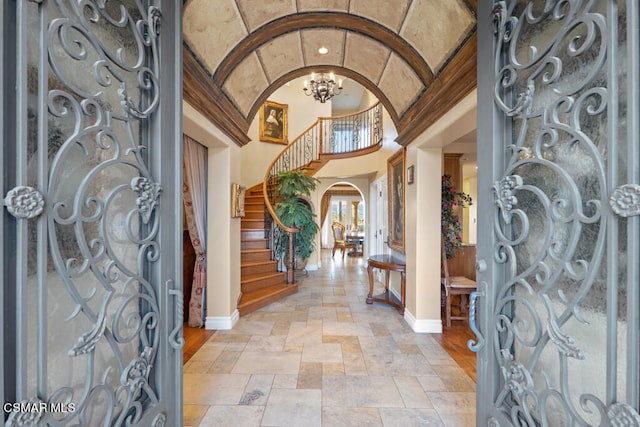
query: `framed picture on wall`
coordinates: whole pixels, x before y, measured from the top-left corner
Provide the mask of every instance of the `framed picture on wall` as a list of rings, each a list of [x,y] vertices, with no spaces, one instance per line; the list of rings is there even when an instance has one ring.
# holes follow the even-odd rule
[[[266,101],[260,109],[260,116],[259,120],[260,124],[259,131],[259,141],[283,144],[288,144],[287,130],[288,126],[287,119],[287,110],[288,106],[285,104],[281,104],[270,101]]]
[[[388,214],[389,224],[389,232],[388,245],[391,249],[405,254],[405,156],[405,149],[402,148],[387,159],[389,212]]]
[[[231,216],[235,218],[245,216],[244,206],[245,202],[245,196],[246,188],[234,183],[232,186],[232,201],[231,199],[232,211]]]

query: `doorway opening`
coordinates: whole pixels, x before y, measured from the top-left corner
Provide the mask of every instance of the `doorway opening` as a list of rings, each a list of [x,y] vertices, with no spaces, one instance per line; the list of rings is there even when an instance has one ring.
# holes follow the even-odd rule
[[[321,207],[321,248],[333,250],[337,241],[334,233],[333,224],[340,224],[344,236],[340,236],[348,245],[349,249],[346,253],[347,256],[356,258],[364,256],[366,251],[367,209],[363,195],[357,187],[349,183],[337,183],[330,186],[322,196]]]

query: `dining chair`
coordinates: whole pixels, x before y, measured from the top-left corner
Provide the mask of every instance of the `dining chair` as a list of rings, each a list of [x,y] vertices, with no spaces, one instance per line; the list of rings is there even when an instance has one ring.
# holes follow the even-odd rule
[[[447,262],[447,258],[444,244],[441,244],[442,271],[441,284],[444,290],[445,296],[444,300],[445,310],[445,320],[447,328],[451,326],[451,320],[463,320],[467,319],[467,316],[453,316],[451,309],[453,296],[458,295],[461,297],[459,306],[461,314],[465,313],[464,300],[463,296],[469,295],[477,289],[476,281],[463,276],[450,276]]]
[[[351,249],[355,250],[356,246],[355,242],[349,242],[345,240],[345,226],[337,221],[332,224],[332,229],[334,241],[334,245],[332,251],[332,258],[335,254],[336,250],[341,249],[343,259],[347,249]]]

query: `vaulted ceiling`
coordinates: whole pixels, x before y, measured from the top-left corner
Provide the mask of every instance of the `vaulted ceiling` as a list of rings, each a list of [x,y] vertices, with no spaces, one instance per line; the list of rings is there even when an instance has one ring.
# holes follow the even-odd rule
[[[290,80],[314,72],[332,72],[352,79],[363,85],[382,101],[398,131],[398,143],[406,145],[472,90],[476,85],[476,0],[216,0],[188,0],[184,7],[183,29],[184,35],[184,98],[241,145],[248,143],[247,130],[257,111],[270,94]],[[323,45],[329,52],[322,56],[317,50]]]

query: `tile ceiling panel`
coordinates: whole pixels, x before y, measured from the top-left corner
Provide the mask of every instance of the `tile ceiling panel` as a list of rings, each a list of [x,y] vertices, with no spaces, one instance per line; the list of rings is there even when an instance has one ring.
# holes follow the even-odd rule
[[[272,82],[282,75],[293,69],[301,68],[304,66],[300,38],[300,34],[297,32],[286,34],[276,38],[265,44],[258,49],[258,54],[264,66],[265,72],[270,82]]]
[[[344,66],[364,76],[375,84],[377,84],[388,58],[390,51],[386,46],[368,37],[353,33],[347,32],[346,42]]]
[[[223,89],[231,98],[238,107],[243,115],[247,117],[252,106],[255,101],[268,86],[268,82],[256,54],[254,53],[245,58],[233,71],[224,84]]]
[[[233,0],[218,0],[215,8],[210,7],[208,0],[192,0],[185,6],[183,21],[183,30],[185,38],[190,46],[203,61],[211,72],[215,71],[223,59],[233,48],[239,42],[247,35],[244,24]]]
[[[463,3],[459,0],[436,1],[422,0],[413,2],[400,34],[404,38],[425,58],[431,69],[437,72],[459,44],[463,38],[475,24],[475,18]]]
[[[345,32],[344,30],[330,29],[310,29],[301,31],[302,46],[304,54],[304,61],[306,66],[319,65],[330,65],[341,66],[343,61]],[[326,55],[319,55],[318,50],[321,46],[327,47],[329,51]]]
[[[378,86],[387,97],[399,114],[403,114],[406,110],[415,100],[425,87],[413,70],[409,65],[396,54],[392,54],[381,78]]]
[[[395,0],[393,7],[389,7],[389,0],[351,0],[350,9],[350,13],[362,16],[377,22],[391,29],[395,32],[399,31],[401,25],[404,19],[410,0]]]
[[[334,11],[347,12],[348,8],[349,0],[297,0],[298,10],[299,12],[320,11]]]
[[[250,31],[253,31],[266,23],[286,15],[291,14],[296,12],[295,7],[295,0],[270,0],[266,1],[258,0],[237,0],[238,6],[241,11],[244,18]]]

